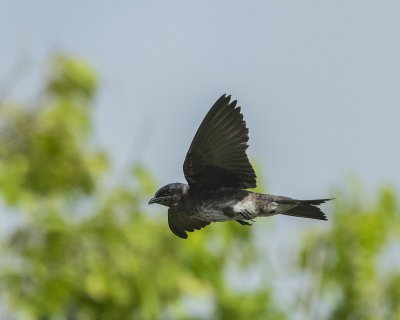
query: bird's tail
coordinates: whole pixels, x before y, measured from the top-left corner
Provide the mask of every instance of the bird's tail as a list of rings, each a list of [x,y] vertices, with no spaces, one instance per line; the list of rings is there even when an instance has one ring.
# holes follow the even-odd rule
[[[282,214],[292,216],[322,220],[328,220],[325,213],[317,206],[333,199],[327,199],[307,200],[303,200],[286,199],[276,201],[280,204],[294,204],[298,203],[298,205],[292,208],[285,212],[280,213]]]

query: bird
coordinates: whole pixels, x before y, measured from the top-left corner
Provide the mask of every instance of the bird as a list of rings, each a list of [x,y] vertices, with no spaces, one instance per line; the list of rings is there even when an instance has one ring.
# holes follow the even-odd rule
[[[154,203],[168,207],[168,223],[171,230],[177,237],[188,239],[187,233],[202,229],[213,222],[235,221],[245,226],[251,226],[257,217],[267,217],[279,214],[291,216],[321,220],[327,220],[327,216],[318,206],[332,199],[298,200],[289,197],[258,193],[248,190],[256,187],[256,175],[247,155],[249,132],[241,112],[241,107],[237,105],[237,100],[231,101],[231,96],[223,94],[215,103],[206,115],[199,127],[192,141],[184,161],[183,170],[187,183],[171,183],[160,188],[150,200],[149,205]]]

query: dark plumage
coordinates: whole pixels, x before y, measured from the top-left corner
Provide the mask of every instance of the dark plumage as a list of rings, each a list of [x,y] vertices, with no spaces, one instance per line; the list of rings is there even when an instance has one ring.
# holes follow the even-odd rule
[[[149,204],[156,203],[169,207],[168,214],[168,222],[172,232],[182,238],[187,238],[187,231],[198,230],[215,221],[225,221],[234,220],[243,225],[250,225],[249,221],[259,216],[268,216],[279,214],[322,220],[327,220],[326,215],[317,206],[331,199],[307,200],[297,200],[286,197],[255,193],[244,189],[256,187],[256,175],[251,165],[246,153],[248,139],[248,129],[236,101],[230,102],[230,96],[223,95],[215,103],[202,122],[192,142],[185,159],[183,167],[184,174],[188,184],[176,183],[169,184],[161,188],[149,202]]]

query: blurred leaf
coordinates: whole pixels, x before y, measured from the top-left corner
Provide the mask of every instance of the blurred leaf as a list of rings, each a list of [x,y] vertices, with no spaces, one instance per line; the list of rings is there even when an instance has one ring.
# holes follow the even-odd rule
[[[90,150],[87,146],[90,126],[90,118],[87,107],[88,103],[82,100],[82,96],[89,100],[93,95],[96,84],[96,78],[92,70],[81,61],[63,57],[56,57],[52,63],[53,67],[48,86],[51,90],[51,96],[42,98],[34,108],[25,108],[16,104],[10,105],[0,111],[2,118],[0,129],[0,187],[7,202],[11,204],[23,199],[23,194],[32,193],[43,196],[59,196],[70,192],[75,193],[80,192],[93,193],[95,177],[106,168],[107,164],[105,153]]]
[[[96,86],[97,78],[92,68],[88,66],[88,64],[80,60],[61,55],[52,60],[47,87],[49,91],[57,96],[74,95],[82,96],[86,98],[91,98],[95,92]]]
[[[383,296],[385,278],[383,279],[377,268],[381,254],[388,245],[388,235],[398,232],[398,210],[393,190],[382,187],[376,204],[372,204],[370,199],[366,199],[358,195],[361,187],[357,187],[352,194],[339,194],[336,198],[330,232],[308,234],[308,239],[303,245],[303,250],[299,260],[302,270],[309,270],[312,274],[317,276],[321,275],[321,283],[317,278],[313,279],[318,287],[312,289],[316,292],[322,291],[331,298],[333,292],[337,292],[333,310],[325,319],[381,319],[386,311],[387,299]],[[318,263],[313,262],[319,251],[324,253],[324,259]],[[397,319],[395,315],[397,311],[393,309],[388,319]]]

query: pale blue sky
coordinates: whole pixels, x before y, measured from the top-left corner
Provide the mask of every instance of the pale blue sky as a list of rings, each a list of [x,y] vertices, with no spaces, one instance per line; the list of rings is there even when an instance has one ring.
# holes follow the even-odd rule
[[[332,186],[346,186],[349,173],[356,173],[371,190],[387,181],[400,187],[400,136],[399,131],[400,109],[400,1],[296,1],[96,1],[2,1],[0,7],[0,80],[24,52],[30,60],[26,78],[14,89],[13,96],[29,98],[37,86],[45,60],[52,52],[66,52],[85,58],[97,68],[101,77],[101,86],[95,109],[95,122],[98,142],[114,152],[116,167],[120,168],[134,159],[143,161],[157,176],[161,184],[183,180],[182,163],[192,138],[203,117],[216,99],[223,93],[230,93],[241,104],[250,132],[250,153],[264,168],[270,192],[301,198],[325,197]]]

